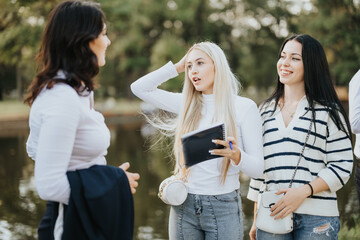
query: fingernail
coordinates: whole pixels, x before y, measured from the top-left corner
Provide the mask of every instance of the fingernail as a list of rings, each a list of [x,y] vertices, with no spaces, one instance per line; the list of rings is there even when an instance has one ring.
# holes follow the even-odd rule
[[[210,155],[211,154],[214,154],[214,150],[209,150]]]
[[[212,142],[214,143],[218,142],[214,139],[212,139]]]

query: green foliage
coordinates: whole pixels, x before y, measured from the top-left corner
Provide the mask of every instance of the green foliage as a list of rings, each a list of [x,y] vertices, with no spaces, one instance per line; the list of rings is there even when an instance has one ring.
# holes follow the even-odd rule
[[[355,1],[321,0],[317,0],[312,2],[315,10],[305,16],[299,16],[299,26],[301,31],[308,33],[318,39],[323,45],[326,50],[332,76],[336,85],[347,85],[351,78],[359,68],[360,64],[360,9],[359,2],[356,6]]]
[[[39,47],[41,36],[48,13],[57,1],[52,0],[48,1],[43,0],[39,1],[33,0],[29,1],[21,0],[0,0],[0,28],[0,64],[1,68],[0,77],[0,101],[3,92],[8,92],[13,86],[17,79],[21,79],[16,88],[22,88],[23,82],[26,85],[30,82],[34,75],[34,63],[33,59],[37,52]],[[23,89],[20,89],[20,94]]]
[[[150,60],[151,64],[151,69],[149,70],[154,70],[160,67],[165,63],[169,61],[173,61],[174,63],[182,58],[185,54],[185,48],[186,50],[185,44],[182,40],[168,34],[164,34],[156,43],[153,47],[151,51],[151,56]],[[174,91],[181,91],[182,87],[182,83],[184,78],[183,73],[176,78],[176,80],[170,81],[165,82],[162,87]]]
[[[106,16],[109,36],[112,43],[107,52],[107,63],[101,70],[98,80],[100,84],[98,95],[105,97],[110,96],[126,98],[133,98],[129,86],[133,81],[152,70],[156,69],[170,60],[174,62],[180,60],[190,46],[196,42],[207,40],[217,43],[224,49],[232,69],[238,77],[243,86],[254,86],[266,89],[273,85],[276,75],[276,64],[278,52],[283,39],[292,33],[307,33],[318,39],[323,45],[327,54],[333,79],[339,85],[346,85],[360,66],[360,14],[359,3],[351,0],[342,1],[332,0],[291,1],[281,0],[231,0],[227,1],[201,0],[98,0]],[[0,90],[0,100],[2,92],[8,93],[15,88],[15,78],[20,79],[26,86],[34,76],[34,58],[38,50],[48,13],[61,0],[0,0]],[[161,87],[174,91],[180,91],[184,77],[180,75],[177,79],[168,82]]]
[[[353,216],[354,224],[350,226],[345,222],[346,223],[342,224],[339,234],[338,233],[339,240],[352,240],[359,239],[360,233],[360,219],[359,215],[353,214]]]

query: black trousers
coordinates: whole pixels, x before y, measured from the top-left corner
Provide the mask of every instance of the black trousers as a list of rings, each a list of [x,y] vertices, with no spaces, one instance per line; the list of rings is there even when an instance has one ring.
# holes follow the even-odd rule
[[[54,229],[56,221],[58,214],[59,203],[57,202],[48,201],[46,204],[46,210],[44,215],[41,220],[40,224],[38,228],[38,239],[41,240],[53,240],[54,238]]]

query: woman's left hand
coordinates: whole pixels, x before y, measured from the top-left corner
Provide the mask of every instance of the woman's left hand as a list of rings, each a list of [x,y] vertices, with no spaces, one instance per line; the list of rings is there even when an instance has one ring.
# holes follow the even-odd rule
[[[296,210],[303,202],[306,199],[307,195],[306,191],[307,190],[302,187],[298,188],[293,188],[279,189],[277,193],[275,194],[285,194],[271,209],[271,216],[275,216],[275,219],[283,218],[285,217]]]
[[[123,169],[127,176],[129,183],[132,194],[134,194],[136,193],[136,189],[138,185],[138,182],[136,182],[140,179],[140,175],[137,173],[128,172],[127,170],[130,166],[130,163],[126,162],[119,166],[122,170]]]
[[[230,159],[237,165],[240,162],[241,158],[241,152],[237,145],[237,142],[234,137],[229,137],[228,136],[227,141],[216,139],[215,139],[212,141],[216,144],[222,145],[226,148],[222,149],[216,149],[210,150],[210,153],[213,155],[218,155],[229,158]]]

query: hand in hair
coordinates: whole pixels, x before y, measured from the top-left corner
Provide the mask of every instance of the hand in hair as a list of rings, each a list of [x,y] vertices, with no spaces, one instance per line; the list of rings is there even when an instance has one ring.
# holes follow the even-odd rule
[[[185,64],[186,56],[188,55],[185,55],[179,62],[175,64],[176,69],[178,73],[181,73],[185,71]]]
[[[216,139],[213,140],[214,143],[219,144],[225,146],[225,149],[216,149],[210,150],[210,153],[213,155],[218,155],[226,157],[230,159],[237,165],[238,165],[241,159],[241,152],[237,145],[237,142],[235,138],[229,136],[227,139],[227,141]]]
[[[127,162],[126,162],[119,166],[119,167],[123,169],[127,176],[131,190],[132,194],[135,194],[136,192],[136,188],[138,185],[137,179],[138,181],[140,177],[141,176],[137,173],[132,173],[127,171],[127,170],[130,166],[131,165]]]

